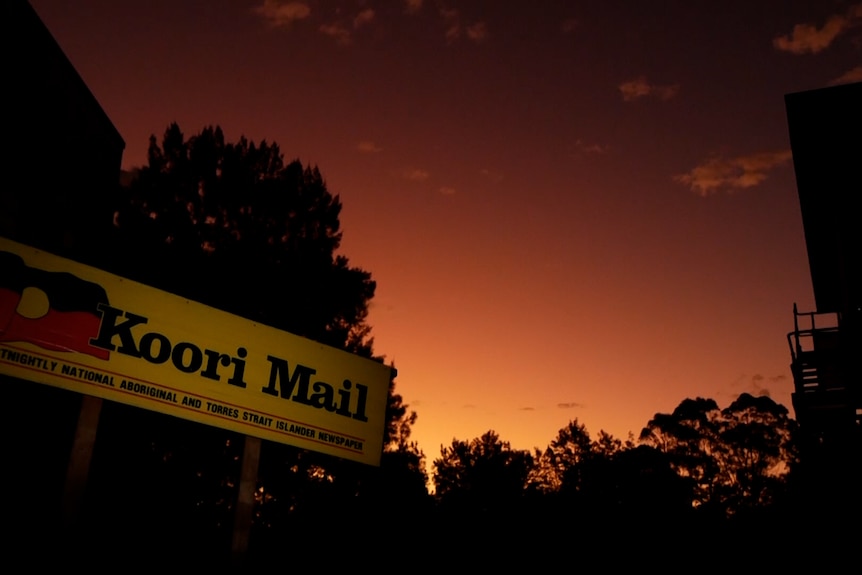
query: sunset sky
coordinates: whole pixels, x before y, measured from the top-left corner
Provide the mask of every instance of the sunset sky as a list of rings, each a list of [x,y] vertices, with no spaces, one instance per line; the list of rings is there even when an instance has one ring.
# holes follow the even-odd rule
[[[788,333],[793,327],[792,303],[809,312],[814,307],[783,100],[784,94],[862,80],[862,3],[831,0],[620,1],[254,0],[150,0],[146,2],[30,0],[125,140],[124,168],[143,165],[150,133],[160,134],[175,120],[188,137],[207,125],[221,125],[228,140],[277,141],[287,159],[319,166],[330,191],[342,200],[343,255],[378,281],[370,315],[376,351],[398,367],[397,390],[419,415],[413,434],[431,462],[453,438],[470,439],[492,429],[518,449],[543,448],[575,417],[595,436],[601,428],[621,438],[638,433],[656,412],[669,412],[686,397],[709,397],[726,407],[739,393],[768,394],[791,409]]]

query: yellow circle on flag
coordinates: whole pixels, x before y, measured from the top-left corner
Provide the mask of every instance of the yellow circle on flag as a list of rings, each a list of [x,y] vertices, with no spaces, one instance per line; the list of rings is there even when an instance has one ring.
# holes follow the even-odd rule
[[[28,287],[23,290],[22,295],[16,310],[18,314],[26,318],[33,319],[37,319],[47,315],[50,308],[49,300],[47,295],[43,290],[33,287]]]

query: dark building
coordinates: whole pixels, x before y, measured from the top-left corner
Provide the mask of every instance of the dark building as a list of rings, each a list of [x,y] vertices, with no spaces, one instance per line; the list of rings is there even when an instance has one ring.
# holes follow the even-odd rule
[[[859,502],[859,471],[862,466],[862,340],[862,207],[862,113],[862,82],[785,95],[785,101],[794,165],[816,308],[812,311],[799,312],[794,304],[794,331],[789,334],[794,382],[793,405],[803,438],[802,455],[812,489],[832,492],[832,501]]]
[[[4,181],[0,191],[0,236],[86,263],[94,263],[112,226],[113,200],[118,191],[124,140],[27,0],[3,0],[0,17],[3,42],[2,61],[4,96],[3,125],[6,142],[0,159]],[[81,402],[81,395],[0,374],[0,388],[4,408],[0,423],[0,432],[6,440],[5,466],[0,488],[8,496],[3,512],[9,527],[6,542],[10,549],[25,554],[30,560],[43,560],[59,550],[52,536],[60,521],[62,491]],[[51,540],[42,556],[26,552],[28,546]]]
[[[110,199],[118,187],[124,141],[87,86],[27,0],[3,0],[1,21],[4,47],[2,51],[5,119],[3,123],[6,142],[2,158],[5,182],[0,191],[0,235],[59,254],[86,260],[100,226],[111,225]]]

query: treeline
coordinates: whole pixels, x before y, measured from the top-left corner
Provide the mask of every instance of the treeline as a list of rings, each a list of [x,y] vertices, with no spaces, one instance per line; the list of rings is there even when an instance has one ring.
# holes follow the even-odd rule
[[[706,520],[721,523],[777,510],[792,498],[792,475],[799,462],[796,444],[797,426],[784,407],[767,398],[743,394],[723,410],[712,399],[685,399],[671,414],[660,413],[647,423],[638,437],[621,440],[601,431],[594,438],[578,420],[571,421],[544,450],[526,451],[513,449],[492,430],[470,441],[454,440],[433,463],[434,500],[443,514],[483,516],[498,522],[514,510],[536,513],[571,515],[624,525],[647,521],[651,524]]]

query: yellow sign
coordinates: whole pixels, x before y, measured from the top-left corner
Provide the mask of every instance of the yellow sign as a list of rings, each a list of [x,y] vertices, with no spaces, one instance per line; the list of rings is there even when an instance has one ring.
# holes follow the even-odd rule
[[[263,438],[379,466],[391,369],[383,364],[305,339],[129,280],[0,238],[0,369],[2,373]]]

